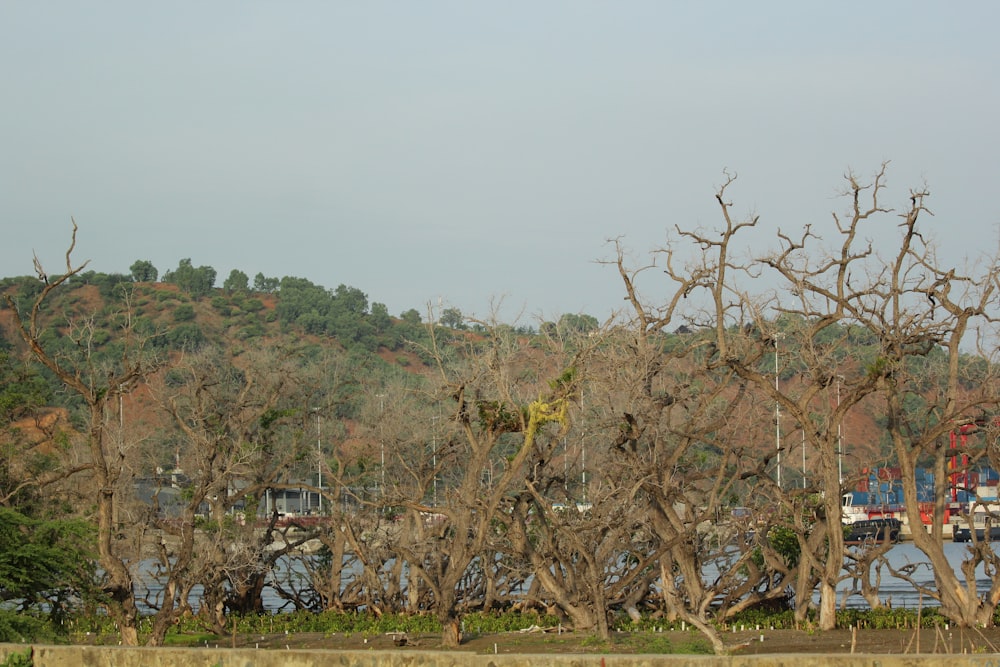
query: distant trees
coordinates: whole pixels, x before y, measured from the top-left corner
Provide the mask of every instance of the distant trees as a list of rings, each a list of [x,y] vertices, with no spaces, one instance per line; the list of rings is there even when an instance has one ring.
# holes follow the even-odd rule
[[[587,334],[596,331],[599,326],[599,322],[595,317],[585,314],[572,314],[568,313],[561,316],[557,325],[558,330],[565,333],[580,333]]]
[[[52,387],[32,368],[21,363],[0,343],[0,423],[6,424],[20,418],[37,415],[38,411],[51,404],[53,393]],[[0,492],[0,500],[4,497]]]
[[[195,297],[207,296],[215,285],[217,274],[214,268],[208,266],[194,267],[190,258],[181,259],[177,269],[166,272],[163,277],[163,282],[176,284],[181,290]]]
[[[388,309],[384,303],[374,302],[371,306],[371,310],[369,319],[376,332],[380,334],[389,330],[392,325],[392,320],[389,314]]]
[[[440,325],[449,328],[459,330],[467,329],[464,316],[459,308],[450,307],[442,310],[438,321]]]
[[[249,279],[247,274],[237,269],[233,269],[223,284],[223,289],[230,293],[237,292],[247,292],[249,285]]]
[[[278,290],[280,283],[280,279],[266,277],[261,273],[257,273],[254,278],[253,287],[253,291],[259,293],[272,293]]]
[[[331,291],[302,278],[286,277],[281,280],[276,309],[279,320],[287,327],[294,324],[311,334],[332,336],[348,347],[358,346],[373,352],[381,343],[393,348],[398,343],[397,339],[379,337],[388,331],[391,324],[387,308],[382,304],[373,304],[370,313],[367,295],[359,289],[342,284]]]
[[[131,277],[121,274],[110,274],[91,271],[81,272],[73,277],[75,281],[85,284],[93,285],[97,287],[102,297],[109,300],[120,300],[125,296],[127,289],[133,283]]]
[[[146,260],[136,260],[130,267],[130,271],[132,278],[135,282],[156,282],[158,275],[158,271],[150,261]]]

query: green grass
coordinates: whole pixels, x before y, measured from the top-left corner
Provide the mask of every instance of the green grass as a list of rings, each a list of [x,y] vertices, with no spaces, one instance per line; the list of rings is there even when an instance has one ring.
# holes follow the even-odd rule
[[[209,633],[169,633],[164,639],[164,646],[184,647],[193,646],[202,646],[208,643],[216,644],[226,640],[228,638],[222,638],[215,634]]]

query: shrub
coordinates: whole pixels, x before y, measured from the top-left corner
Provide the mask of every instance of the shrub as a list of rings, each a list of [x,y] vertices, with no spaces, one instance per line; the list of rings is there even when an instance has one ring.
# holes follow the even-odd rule
[[[176,307],[173,312],[173,320],[179,322],[187,322],[195,319],[195,311],[193,305],[189,304],[183,304]]]

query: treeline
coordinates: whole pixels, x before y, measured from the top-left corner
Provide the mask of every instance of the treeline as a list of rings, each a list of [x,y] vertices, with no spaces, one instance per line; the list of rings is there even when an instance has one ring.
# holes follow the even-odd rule
[[[284,332],[297,331],[310,335],[334,339],[345,348],[374,352],[380,349],[399,351],[409,342],[425,337],[424,316],[448,330],[482,332],[483,324],[467,321],[460,309],[445,306],[438,311],[409,309],[393,317],[383,303],[371,301],[361,289],[343,284],[332,290],[300,277],[267,277],[258,272],[251,283],[247,273],[234,268],[220,287],[216,287],[218,272],[211,266],[194,266],[190,258],[181,259],[177,268],[162,273],[148,260],[135,260],[128,274],[82,271],[67,281],[67,286],[90,285],[96,287],[103,301],[102,308],[116,308],[126,299],[138,300],[136,314],[142,319],[150,312],[168,308],[176,325],[151,342],[174,350],[187,349],[204,343],[208,338],[196,315],[194,304],[208,299],[218,315],[229,319],[228,326],[240,325],[237,337],[245,339],[266,335],[270,323],[277,323]],[[28,303],[41,292],[49,276],[4,278],[0,282],[0,292],[14,294],[17,302]],[[586,315],[566,314],[557,323],[545,322],[542,326],[592,330],[597,327],[597,319]],[[532,335],[537,331],[530,324],[511,327],[517,334]],[[262,299],[272,296],[278,304],[276,308],[266,309]],[[177,292],[156,289],[158,278],[162,284],[176,286]],[[155,326],[139,327],[145,334],[153,333]]]

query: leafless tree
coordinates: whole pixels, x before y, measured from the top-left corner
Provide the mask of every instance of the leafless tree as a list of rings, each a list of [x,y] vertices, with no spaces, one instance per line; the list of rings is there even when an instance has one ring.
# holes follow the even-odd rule
[[[972,418],[995,409],[997,392],[991,372],[977,388],[964,387],[961,376],[963,350],[975,325],[990,326],[989,304],[995,296],[997,269],[993,261],[979,277],[968,277],[940,266],[919,222],[929,215],[926,189],[911,191],[908,208],[899,214],[898,252],[876,251],[865,238],[870,228],[893,215],[883,202],[887,168],[884,163],[870,182],[862,182],[853,174],[846,175],[847,214],[833,216],[837,241],[832,252],[823,248],[819,233],[809,226],[797,237],[779,233],[780,249],[762,260],[780,276],[791,299],[775,301],[773,309],[801,323],[795,334],[804,383],[797,395],[775,389],[775,398],[794,419],[811,427],[805,432],[816,455],[829,546],[823,559],[814,558],[820,572],[820,628],[835,627],[836,584],[842,575],[842,533],[836,530],[844,481],[838,469],[841,454],[837,435],[847,413],[865,400],[883,400],[894,454],[902,470],[904,495],[916,546],[928,556],[935,572],[936,592],[924,591],[941,601],[942,611],[959,624],[969,626],[990,618],[1000,591],[980,597],[970,569],[963,584],[949,565],[942,546],[943,520],[950,482],[944,465],[948,433]],[[936,490],[934,515],[927,532],[920,525],[921,508],[916,487],[916,470],[922,461],[933,461]],[[845,358],[849,331],[861,330],[873,341],[877,354],[871,359]],[[809,410],[816,410],[817,400],[835,384],[839,394],[838,404],[818,421],[810,419]],[[743,363],[734,366],[742,375],[762,386],[768,381]],[[903,404],[918,401],[926,407],[920,420]],[[927,361],[936,357],[947,359],[936,372]],[[843,331],[841,339],[828,340],[829,330]],[[987,365],[994,354],[980,347]],[[969,559],[973,563],[992,556],[980,554]],[[722,204],[723,216],[730,214],[728,205]]]
[[[25,310],[8,296],[18,333],[28,346],[32,355],[83,401],[87,409],[86,446],[88,456],[85,464],[97,530],[99,565],[104,574],[103,589],[107,596],[107,610],[118,626],[123,645],[139,644],[138,625],[139,613],[130,563],[137,555],[132,551],[123,554],[123,549],[133,546],[131,542],[119,540],[119,511],[132,491],[128,471],[128,453],[125,441],[111,436],[111,428],[117,421],[119,399],[155,370],[160,362],[148,352],[147,337],[137,334],[131,314],[127,308],[118,314],[115,336],[121,343],[121,355],[113,365],[98,364],[94,354],[95,321],[88,314],[66,313],[62,332],[76,343],[71,349],[53,347],[45,336],[57,326],[51,313],[45,308],[53,302],[56,292],[84,269],[87,262],[74,266],[72,256],[76,243],[77,225],[73,220],[71,241],[65,255],[65,272],[56,276],[45,273],[36,262],[44,287]]]
[[[262,350],[251,350],[230,360],[224,351],[213,348],[188,355],[176,365],[156,392],[181,437],[177,439],[177,460],[189,481],[180,520],[162,519],[158,523],[164,533],[176,539],[159,541],[158,573],[166,582],[164,594],[158,602],[153,634],[167,629],[178,611],[190,611],[185,595],[193,583],[204,587],[199,612],[217,633],[225,630],[225,612],[251,613],[263,611],[261,595],[266,580],[279,557],[313,535],[294,532],[295,524],[277,526],[278,513],[272,511],[258,523],[259,506],[267,495],[279,489],[301,490],[302,482],[294,477],[297,462],[313,450],[309,427],[312,417],[305,408],[309,388],[315,385],[296,350],[275,346]]]
[[[437,346],[430,350],[437,360],[439,394],[431,396],[430,411],[412,423],[413,435],[394,452],[397,479],[386,487],[389,505],[405,508],[394,549],[410,573],[407,592],[410,604],[433,610],[443,625],[443,645],[456,646],[461,640],[461,611],[473,602],[462,587],[476,559],[493,558],[487,552],[495,531],[494,520],[506,496],[519,488],[539,441],[549,428],[565,428],[573,389],[570,372],[564,375],[558,360],[550,360],[535,373],[523,376],[535,354],[505,326],[488,327],[486,337],[461,350],[459,359]]]
[[[941,266],[930,243],[923,237],[922,222],[930,214],[925,204],[929,193],[925,189],[910,191],[909,206],[899,214],[900,249],[887,258],[881,299],[870,304],[862,322],[879,334],[880,356],[868,372],[876,377],[885,400],[889,435],[901,470],[907,514],[918,518],[921,510],[916,484],[916,470],[921,461],[931,460],[935,476],[935,501],[930,531],[913,530],[914,544],[927,556],[934,570],[935,590],[925,592],[941,602],[941,612],[963,628],[991,624],[1000,598],[1000,560],[995,551],[974,541],[958,573],[950,565],[943,549],[943,517],[953,479],[947,473],[951,433],[985,415],[994,415],[1000,402],[995,364],[996,338],[994,307],[1000,275],[1000,265],[994,256],[974,275]],[[967,350],[976,352],[984,368],[974,382],[969,382]],[[985,594],[979,593],[975,569],[984,565],[991,584]],[[907,410],[905,404],[920,401],[926,407],[920,411]],[[877,180],[871,195],[873,199],[880,194]],[[979,445],[988,449],[992,443],[988,441]]]
[[[785,598],[788,579],[795,569],[777,557],[760,535],[766,535],[782,503],[770,477],[769,457],[761,452],[759,423],[767,421],[767,410],[748,389],[753,386],[731,368],[721,350],[733,346],[733,328],[742,337],[741,320],[733,320],[726,292],[748,270],[729,258],[730,242],[737,233],[754,225],[730,225],[719,237],[677,231],[695,251],[683,266],[678,263],[683,249],[676,243],[655,254],[653,262],[634,270],[628,264],[621,244],[615,240],[615,265],[629,302],[627,325],[615,330],[602,344],[603,359],[590,370],[597,391],[591,392],[613,419],[597,425],[614,455],[603,473],[633,487],[646,506],[642,516],[656,540],[659,587],[668,614],[700,629],[720,654],[728,650],[715,622],[750,604]],[[650,275],[660,259],[670,287],[662,305],[648,303],[640,293],[639,279]],[[752,515],[741,528],[732,515],[736,498],[755,498],[745,510]],[[706,293],[719,309],[703,311]],[[722,317],[723,326],[715,326],[715,316]]]

